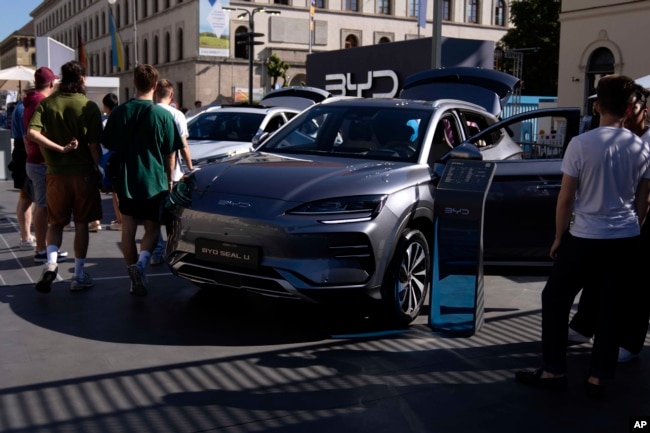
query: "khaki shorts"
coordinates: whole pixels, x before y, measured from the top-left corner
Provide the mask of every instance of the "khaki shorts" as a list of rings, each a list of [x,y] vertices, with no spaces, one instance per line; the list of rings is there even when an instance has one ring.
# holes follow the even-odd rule
[[[64,226],[70,223],[72,214],[75,224],[87,224],[102,218],[101,198],[96,175],[59,175],[47,174],[46,179],[46,195],[48,219],[48,224]]]

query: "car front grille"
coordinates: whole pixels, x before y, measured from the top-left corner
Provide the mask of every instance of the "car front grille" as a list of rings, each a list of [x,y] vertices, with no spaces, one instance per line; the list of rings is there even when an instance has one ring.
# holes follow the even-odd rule
[[[273,270],[264,270],[256,275],[245,274],[234,271],[228,271],[220,270],[195,259],[193,255],[188,254],[183,256],[181,260],[175,263],[173,266],[178,276],[189,280],[200,285],[206,285],[224,286],[260,294],[261,295],[279,298],[291,299],[310,300],[296,291],[278,275]]]

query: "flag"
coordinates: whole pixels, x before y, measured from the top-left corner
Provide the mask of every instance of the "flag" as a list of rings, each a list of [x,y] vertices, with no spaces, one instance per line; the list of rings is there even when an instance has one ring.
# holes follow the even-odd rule
[[[83,43],[80,29],[78,27],[77,31],[78,45],[78,61],[86,68],[88,68],[87,58],[87,54]]]
[[[124,70],[124,51],[122,42],[118,32],[117,33],[115,23],[112,11],[109,10],[109,26],[111,39],[112,49],[112,66],[117,67]]]
[[[310,15],[310,30],[313,31],[314,29],[314,19],[316,4],[316,0],[311,0]]]
[[[426,25],[427,0],[419,0],[418,5],[418,26],[425,29]],[[438,0],[432,0],[435,1],[440,1]]]

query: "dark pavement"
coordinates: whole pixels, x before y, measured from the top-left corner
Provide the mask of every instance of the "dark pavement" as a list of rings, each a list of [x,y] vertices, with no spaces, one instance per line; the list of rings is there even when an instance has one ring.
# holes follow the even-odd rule
[[[602,401],[590,401],[583,390],[589,359],[589,344],[569,348],[569,389],[563,392],[532,389],[513,382],[515,370],[539,365],[540,295],[545,278],[522,276],[488,276],[485,280],[486,324],[480,332],[469,338],[455,338],[430,331],[425,314],[407,329],[388,329],[370,317],[355,316],[341,309],[241,296],[222,297],[217,291],[201,290],[169,273],[165,266],[150,268],[151,294],[142,300],[128,295],[128,279],[119,248],[120,233],[106,230],[92,234],[86,269],[98,284],[85,293],[68,292],[73,260],[59,266],[60,276],[49,295],[39,294],[32,288],[42,269],[33,263],[32,252],[19,250],[15,206],[18,194],[9,181],[0,181],[0,404],[0,432],[22,433],[69,432],[91,433],[288,432],[392,432],[462,433],[467,432],[589,432],[626,433],[629,429],[630,416],[650,415],[650,339],[640,358],[620,366]],[[110,195],[104,195],[105,225],[113,219]],[[72,253],[73,232],[65,232],[63,248]]]

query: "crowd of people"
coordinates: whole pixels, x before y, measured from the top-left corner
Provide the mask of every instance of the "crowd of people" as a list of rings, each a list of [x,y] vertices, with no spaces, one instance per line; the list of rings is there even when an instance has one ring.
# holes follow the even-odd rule
[[[187,170],[193,170],[187,139],[187,123],[182,112],[175,108],[173,83],[160,77],[155,67],[143,63],[134,68],[135,97],[120,105],[112,93],[103,98],[104,120],[99,106],[85,96],[85,67],[74,60],[63,65],[60,78],[47,68],[37,69],[33,87],[17,105],[14,114],[12,169],[14,184],[20,191],[16,212],[20,228],[20,247],[34,249],[36,262],[45,263],[35,290],[47,294],[58,273],[58,262],[68,254],[61,249],[63,228],[74,220],[74,271],[70,291],[86,290],[95,284],[84,268],[89,241],[89,231],[102,219],[100,163],[108,151],[114,153],[119,165],[111,187],[116,218],[109,226],[121,230],[121,248],[134,297],[148,294],[147,266],[162,262],[163,237],[161,227],[164,200],[175,182],[184,175],[178,160],[183,159]],[[604,381],[613,377],[617,364],[638,357],[644,344],[650,317],[650,295],[639,272],[650,257],[650,223],[645,223],[650,203],[650,128],[647,121],[649,91],[623,75],[610,75],[599,80],[595,108],[599,114],[599,126],[572,138],[561,161],[563,176],[556,209],[556,233],[549,252],[555,262],[542,293],[541,368],[515,372],[516,381],[539,388],[566,389],[566,358],[568,344],[593,342],[592,353],[585,388],[589,397],[602,398]],[[139,250],[135,239],[138,225],[145,227]],[[580,297],[577,312],[570,317],[578,293]]]
[[[41,275],[34,288],[39,292],[48,293],[58,274],[58,263],[69,255],[61,249],[64,229],[74,223],[74,271],[70,286],[71,291],[85,290],[94,286],[93,278],[85,271],[90,232],[100,230],[102,217],[101,192],[106,190],[104,170],[100,166],[109,152],[114,154],[119,172],[110,188],[116,217],[109,225],[112,230],[121,230],[121,247],[131,284],[130,291],[135,297],[147,295],[147,265],[161,263],[164,244],[161,228],[163,203],[174,182],[183,176],[179,160],[183,159],[186,169],[192,170],[191,158],[187,144],[187,123],[183,114],[173,106],[173,84],[168,80],[160,80],[158,71],[151,65],[137,65],[134,74],[135,97],[120,105],[115,94],[109,93],[103,99],[103,112],[97,104],[86,97],[86,69],[79,61],[70,61],[62,66],[60,78],[48,67],[41,67],[35,72],[33,88],[27,91],[14,110],[12,134],[14,139],[11,166],[14,187],[20,191],[16,211],[20,229],[20,248],[34,250],[34,262],[44,263]],[[139,251],[136,242],[136,230],[140,224],[145,228]]]

